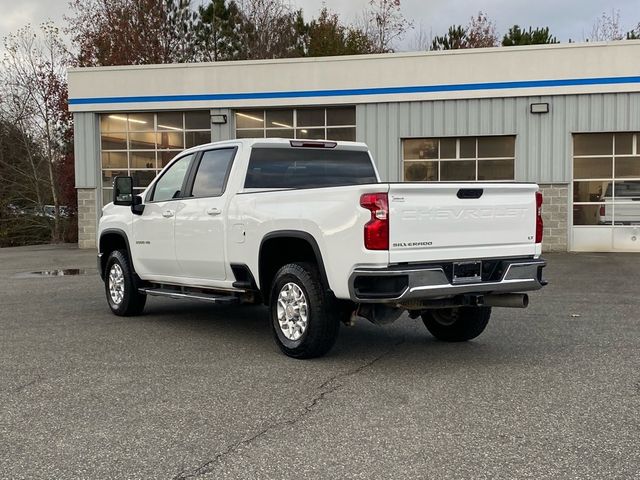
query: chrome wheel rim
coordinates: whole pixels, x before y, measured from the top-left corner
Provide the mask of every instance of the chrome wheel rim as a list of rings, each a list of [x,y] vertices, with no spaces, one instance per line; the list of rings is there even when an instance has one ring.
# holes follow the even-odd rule
[[[449,309],[433,310],[432,315],[436,322],[444,326],[450,326],[454,324],[458,319],[458,309],[454,308],[453,309]]]
[[[109,273],[108,280],[108,285],[110,297],[112,302],[116,305],[122,304],[123,299],[125,290],[123,270],[119,264],[115,263],[111,266]]]
[[[294,341],[300,339],[307,329],[308,321],[308,307],[306,298],[303,291],[297,284],[291,282],[286,284],[282,287],[278,296],[277,307],[277,317],[282,334],[289,340]]]

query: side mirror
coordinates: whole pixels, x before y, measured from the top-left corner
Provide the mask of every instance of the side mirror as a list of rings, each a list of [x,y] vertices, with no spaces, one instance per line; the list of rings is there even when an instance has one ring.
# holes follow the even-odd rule
[[[132,177],[128,176],[117,176],[114,180],[113,187],[113,201],[114,205],[127,206],[133,206],[133,181]]]
[[[140,215],[144,212],[145,206],[142,201],[142,197],[139,195],[135,195],[132,202],[131,209],[132,213],[136,215]]]

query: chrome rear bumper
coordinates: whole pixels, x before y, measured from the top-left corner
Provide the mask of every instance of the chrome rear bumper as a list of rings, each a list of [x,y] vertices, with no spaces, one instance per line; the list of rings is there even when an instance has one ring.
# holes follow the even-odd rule
[[[488,278],[472,283],[454,283],[448,271],[453,262],[419,266],[390,267],[382,269],[357,268],[351,274],[349,280],[349,288],[351,300],[360,303],[394,303],[412,300],[440,299],[465,294],[511,293],[538,290],[547,284],[542,278],[542,269],[547,263],[542,259],[490,259],[482,262],[490,262],[494,271]]]

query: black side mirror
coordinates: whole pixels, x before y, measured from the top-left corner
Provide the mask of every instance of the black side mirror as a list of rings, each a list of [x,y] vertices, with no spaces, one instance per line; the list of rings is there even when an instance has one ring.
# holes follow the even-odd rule
[[[133,202],[131,206],[131,210],[133,214],[137,215],[141,215],[144,211],[145,206],[142,201],[142,197],[140,195],[136,195],[134,196],[133,197]]]
[[[117,176],[114,180],[113,187],[113,201],[114,205],[127,206],[133,206],[133,181],[132,177],[128,176]]]

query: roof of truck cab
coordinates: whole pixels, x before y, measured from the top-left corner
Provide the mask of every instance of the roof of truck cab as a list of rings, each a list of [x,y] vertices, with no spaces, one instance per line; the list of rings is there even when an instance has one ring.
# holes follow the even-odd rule
[[[297,139],[279,138],[245,138],[241,139],[236,139],[213,142],[192,147],[183,151],[182,153],[196,152],[214,147],[233,146],[240,144],[247,147],[251,147],[257,144],[264,145],[279,145],[288,146],[292,148],[309,148],[307,147],[294,147],[289,143],[292,141],[307,141],[311,142],[318,141],[328,141],[337,143],[335,149],[349,149],[368,150],[368,146],[362,142],[341,141],[327,140]]]

